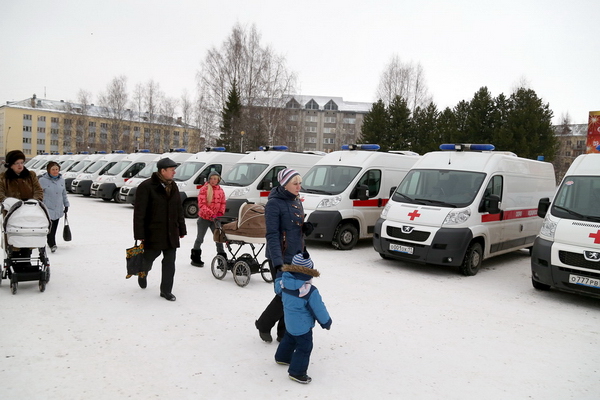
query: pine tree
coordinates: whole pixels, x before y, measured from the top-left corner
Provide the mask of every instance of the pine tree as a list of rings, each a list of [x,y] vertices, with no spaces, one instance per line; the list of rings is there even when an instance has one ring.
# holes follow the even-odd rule
[[[495,104],[490,93],[486,87],[482,87],[475,94],[471,101],[466,120],[465,129],[465,139],[470,143],[491,143],[494,137],[493,132],[494,127],[493,118]]]
[[[381,145],[381,150],[386,151],[389,149],[388,143],[389,144],[387,135],[389,118],[388,112],[382,100],[381,99],[374,103],[373,104],[371,110],[365,115],[361,129],[360,142],[363,143],[372,143]]]
[[[386,143],[388,150],[406,150],[411,148],[413,142],[416,141],[416,136],[412,128],[411,112],[405,99],[400,96],[396,96],[389,105],[388,110],[389,117],[388,134],[388,140]]]
[[[432,101],[426,108],[422,109],[417,107],[413,116],[413,128],[415,135],[411,148],[411,150],[421,154],[431,151],[437,150],[439,147],[441,138],[438,127],[438,121],[439,113],[435,105]]]
[[[221,133],[220,137],[217,141],[217,145],[226,147],[230,151],[241,151],[240,133],[243,129],[242,112],[242,106],[237,88],[236,82],[234,81],[225,106],[221,114],[222,118],[222,124],[220,127]]]

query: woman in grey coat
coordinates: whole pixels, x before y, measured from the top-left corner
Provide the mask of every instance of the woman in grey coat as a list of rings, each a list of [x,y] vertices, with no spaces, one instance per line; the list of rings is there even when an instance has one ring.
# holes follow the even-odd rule
[[[67,213],[69,205],[64,179],[60,173],[60,165],[53,161],[47,164],[47,172],[43,174],[39,181],[44,193],[43,202],[48,210],[49,215],[52,222],[51,228],[47,238],[47,243],[53,253],[57,248],[55,238],[60,218]]]

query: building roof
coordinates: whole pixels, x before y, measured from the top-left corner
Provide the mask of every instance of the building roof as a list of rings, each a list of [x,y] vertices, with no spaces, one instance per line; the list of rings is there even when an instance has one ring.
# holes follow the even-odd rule
[[[588,124],[570,124],[566,125],[554,125],[553,127],[555,135],[566,136],[587,136]]]
[[[285,103],[287,104],[290,100],[294,99],[300,104],[302,108],[313,99],[318,105],[320,110],[324,110],[324,106],[330,101],[332,101],[338,106],[338,111],[347,112],[353,112],[366,113],[370,111],[372,107],[372,103],[362,102],[356,102],[344,101],[342,97],[326,96],[298,95],[294,94],[292,95],[288,95]]]

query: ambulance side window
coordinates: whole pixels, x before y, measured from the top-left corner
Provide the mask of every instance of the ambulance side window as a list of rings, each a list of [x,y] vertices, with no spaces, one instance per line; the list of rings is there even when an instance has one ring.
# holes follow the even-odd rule
[[[262,180],[262,182],[259,182],[259,190],[268,190],[277,186],[279,186],[279,183],[277,179],[277,176],[280,171],[286,168],[285,166],[277,166],[272,169],[266,174]],[[270,187],[266,187],[264,183],[270,182]]]
[[[481,212],[487,207],[489,202],[484,199],[491,194],[497,195],[500,199],[500,203],[502,201],[503,181],[503,177],[499,175],[492,177],[487,186],[485,190],[479,210]]]
[[[221,176],[222,174],[222,165],[218,164],[212,164],[214,165],[210,165],[201,172],[196,179],[195,178],[194,184],[199,185],[197,184],[202,184],[206,183],[208,179],[208,175],[213,171],[217,171]]]
[[[368,197],[371,198],[376,197],[379,192],[381,184],[381,170],[369,170],[362,176],[358,183],[359,186],[363,185],[367,186],[368,190]]]

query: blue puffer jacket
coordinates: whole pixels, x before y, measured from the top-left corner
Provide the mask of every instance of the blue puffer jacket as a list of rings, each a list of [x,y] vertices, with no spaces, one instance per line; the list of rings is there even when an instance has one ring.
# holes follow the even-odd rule
[[[56,178],[51,176],[46,172],[40,177],[39,181],[44,193],[43,202],[47,208],[51,220],[57,220],[64,216],[64,207],[69,207],[69,203],[65,186],[65,182],[60,173]]]
[[[302,226],[304,218],[304,212],[301,200],[281,186],[277,186],[271,190],[265,208],[266,237],[267,245],[265,256],[272,261],[272,266],[277,266],[285,264],[290,264],[294,256],[298,253],[303,251],[304,245],[302,230]]]
[[[299,289],[308,281],[314,277],[319,277],[319,272],[313,269],[295,265],[285,265],[277,275],[274,287],[276,293],[282,296],[284,311],[284,317],[286,329],[292,336],[299,336],[305,334],[313,328],[315,324],[315,320],[318,321],[322,328],[327,329],[331,328],[332,320],[327,310],[320,294],[316,287],[311,285],[309,293],[301,297]]]

